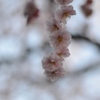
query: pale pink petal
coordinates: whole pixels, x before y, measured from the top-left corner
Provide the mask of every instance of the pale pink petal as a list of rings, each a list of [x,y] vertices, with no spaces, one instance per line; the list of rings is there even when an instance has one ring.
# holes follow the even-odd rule
[[[49,32],[53,32],[60,29],[61,27],[60,21],[56,20],[58,19],[52,18],[48,21],[47,20],[46,26],[47,24],[47,29]]]
[[[60,4],[61,5],[71,4],[70,3],[74,0],[55,0],[55,2]]]
[[[74,10],[72,5],[67,5],[69,6],[62,6],[60,7],[62,11],[67,12],[71,15],[76,15],[76,11]]]
[[[57,49],[55,52],[55,54],[57,54],[63,61],[64,59],[64,57],[68,57],[70,55],[69,50],[68,48],[62,47],[61,49]]]

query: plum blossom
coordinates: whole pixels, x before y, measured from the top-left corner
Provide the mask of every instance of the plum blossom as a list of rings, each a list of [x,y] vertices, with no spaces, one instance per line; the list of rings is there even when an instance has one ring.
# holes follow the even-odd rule
[[[27,18],[27,24],[31,23],[31,21],[32,21],[39,17],[39,10],[36,6],[34,2],[30,1],[26,4],[26,7],[24,13],[24,14]]]
[[[61,21],[63,21],[67,18],[70,18],[71,16],[76,14],[75,9],[74,11],[73,6],[69,5],[67,6],[61,6],[60,9],[57,9],[56,14],[56,18]]]
[[[67,5],[73,1],[74,0],[55,0],[55,2],[60,4],[61,5]]]
[[[64,47],[60,49],[57,49],[55,52],[55,54],[57,54],[60,58],[60,59],[64,60],[64,57],[69,57],[70,53],[69,54],[69,49]]]
[[[50,45],[56,49],[57,47],[59,49],[63,47],[68,47],[71,42],[71,37],[69,33],[70,32],[66,32],[68,31],[61,29],[63,30],[59,30],[55,32],[49,36],[50,38]]]
[[[46,74],[46,77],[52,82],[54,82],[58,80],[58,78],[60,78],[64,76],[65,74],[65,72],[63,68],[60,68],[56,70],[51,72],[47,71],[46,70],[44,74]]]
[[[50,34],[49,35],[49,40],[50,38],[49,42],[53,49],[53,52],[50,54],[44,57],[42,61],[42,65],[45,71],[45,73],[44,73],[49,80],[53,82],[59,79],[59,78],[64,76],[65,72],[63,68],[63,64],[64,58],[69,56],[70,55],[68,47],[71,42],[71,36],[69,32],[67,31],[66,30],[66,25],[65,27],[66,22],[66,18],[70,18],[71,16],[76,14],[75,9],[74,11],[73,6],[69,5],[68,4],[72,2],[74,0],[54,0],[55,2],[60,4],[61,5],[59,9],[56,10],[54,17],[49,20],[46,25],[47,26],[47,30],[48,30]],[[67,7],[66,5],[67,4]]]
[[[51,72],[56,70],[57,70],[57,69],[62,67],[62,65],[63,65],[61,60],[60,60],[58,56],[52,53],[43,58],[42,63],[42,65],[46,72],[47,71]]]
[[[47,24],[47,29],[49,32],[53,32],[59,30],[61,27],[60,21],[56,20],[58,19],[52,18],[51,20],[47,21],[46,26]]]

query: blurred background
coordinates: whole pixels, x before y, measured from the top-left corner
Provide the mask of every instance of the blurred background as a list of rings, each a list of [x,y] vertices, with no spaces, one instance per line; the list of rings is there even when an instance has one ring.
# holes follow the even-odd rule
[[[0,0],[0,100],[100,100],[100,0],[73,0],[72,4],[77,13],[77,15],[71,17],[68,21],[66,25],[66,29],[71,33],[72,37],[72,42],[69,47],[70,53],[70,57],[66,58],[64,64],[64,68],[66,72],[65,77],[60,79],[54,83],[49,82],[45,76],[41,63],[42,57],[52,51],[52,49],[48,42],[48,33],[46,29],[46,22],[52,16],[59,5],[55,4],[54,0],[32,0],[34,1],[28,0]]]

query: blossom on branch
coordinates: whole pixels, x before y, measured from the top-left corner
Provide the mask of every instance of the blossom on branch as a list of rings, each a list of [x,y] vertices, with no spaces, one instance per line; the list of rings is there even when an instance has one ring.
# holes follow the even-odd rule
[[[69,56],[70,55],[68,47],[71,42],[71,36],[69,32],[67,31],[66,30],[66,25],[65,27],[66,22],[66,18],[70,18],[71,16],[76,14],[76,12],[73,8],[73,6],[69,5],[66,6],[66,4],[68,4],[72,2],[74,0],[55,0],[55,2],[59,3],[61,5],[59,9],[57,9],[54,15],[56,17],[54,17],[49,20],[48,21],[46,25],[47,26],[47,30],[48,30],[50,34],[49,35],[49,40],[50,38],[49,42],[53,49],[52,53],[44,57],[42,61],[42,65],[45,71],[45,74],[48,79],[53,82],[57,80],[61,77],[64,76],[65,72],[63,68],[63,64],[64,58]]]
[[[63,30],[59,30],[55,32],[49,36],[50,38],[50,45],[55,48],[59,49],[63,47],[68,47],[71,42],[71,37],[69,33],[70,32],[66,32],[68,31],[61,29]]]
[[[26,4],[26,5],[25,9],[24,14],[27,18],[27,24],[31,23],[31,21],[32,21],[39,17],[39,10],[35,4],[34,2],[30,1]]]
[[[48,55],[43,58],[42,63],[43,68],[47,71],[51,72],[57,70],[57,69],[62,67],[63,64],[62,63],[61,59],[56,55],[52,53]]]
[[[56,14],[57,19],[61,21],[66,20],[64,19],[69,18],[73,15],[76,15],[76,11],[72,8],[74,7],[70,5],[68,6],[61,6],[60,9],[57,9]]]
[[[57,79],[64,76],[65,74],[65,72],[63,68],[60,68],[56,70],[51,72],[47,71],[44,72],[46,73],[44,73],[48,79],[52,82],[59,80]]]

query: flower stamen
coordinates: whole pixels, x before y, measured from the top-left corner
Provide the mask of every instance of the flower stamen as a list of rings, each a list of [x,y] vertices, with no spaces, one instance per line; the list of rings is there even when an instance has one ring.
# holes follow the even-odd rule
[[[58,41],[61,42],[63,41],[61,40],[63,40],[61,36],[58,36]]]
[[[68,12],[66,12],[64,13],[62,18],[67,18],[69,16]]]
[[[54,28],[53,29],[54,31],[59,30],[58,26],[54,24]]]

